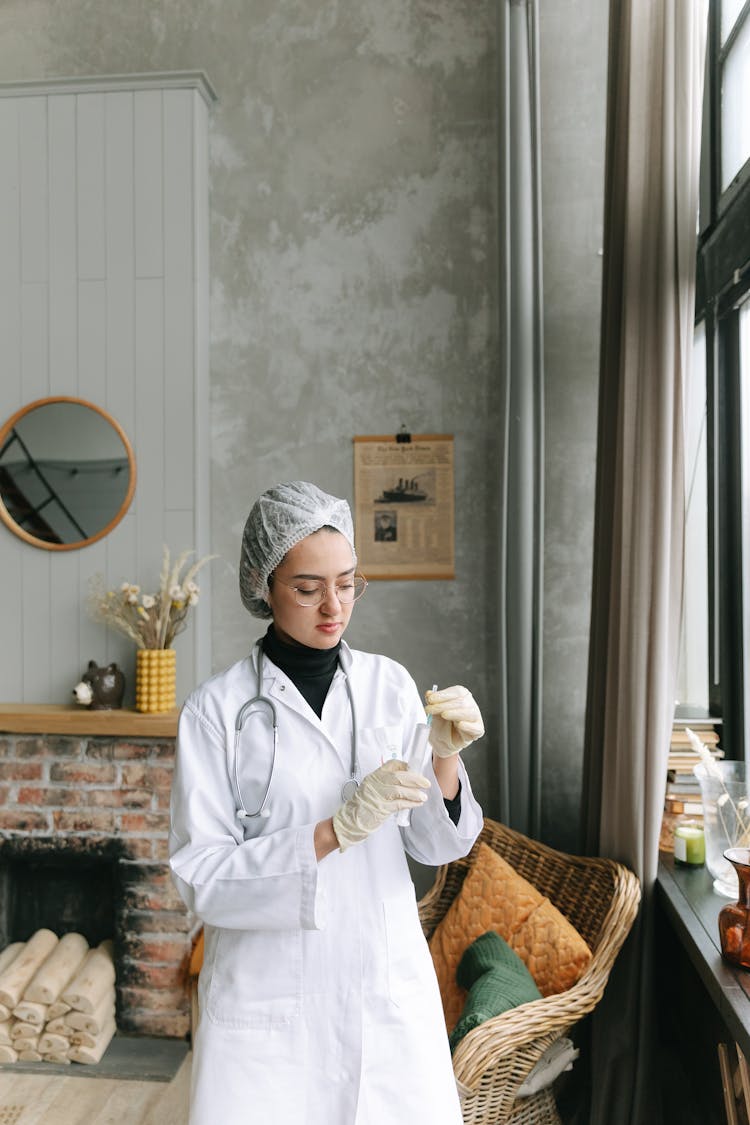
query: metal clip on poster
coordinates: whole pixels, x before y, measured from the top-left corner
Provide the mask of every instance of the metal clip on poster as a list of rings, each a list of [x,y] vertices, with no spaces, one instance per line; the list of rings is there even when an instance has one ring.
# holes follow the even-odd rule
[[[402,424],[399,431],[395,436],[396,443],[401,444],[411,443],[411,433],[406,428],[405,424]]]

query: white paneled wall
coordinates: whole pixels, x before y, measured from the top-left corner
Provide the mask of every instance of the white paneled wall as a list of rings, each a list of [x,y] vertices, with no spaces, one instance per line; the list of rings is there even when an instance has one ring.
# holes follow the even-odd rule
[[[51,552],[26,544],[0,523],[0,701],[65,703],[88,661],[118,660],[133,690],[134,652],[132,643],[89,619],[85,606],[89,577],[101,572],[112,585],[130,579],[147,590],[156,587],[164,542],[176,553],[187,547],[208,554],[208,116],[213,93],[204,75],[183,73],[0,86],[0,423],[28,402],[49,395],[75,395],[103,407],[117,419],[134,447],[137,469],[136,493],[127,515],[108,536],[83,549]],[[209,579],[203,571],[202,598],[184,634],[177,640],[179,698],[211,671]]]

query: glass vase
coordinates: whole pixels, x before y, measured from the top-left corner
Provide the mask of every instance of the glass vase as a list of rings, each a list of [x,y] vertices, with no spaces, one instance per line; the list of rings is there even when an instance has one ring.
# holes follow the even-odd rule
[[[718,916],[720,943],[723,957],[728,961],[742,968],[750,969],[750,848],[746,847],[728,848],[724,856],[736,873],[738,881],[738,902],[724,906]]]
[[[706,866],[713,878],[713,887],[715,892],[726,897],[736,899],[739,892],[738,876],[734,866],[725,855],[728,849],[745,848],[750,847],[750,802],[745,762],[715,760],[709,772],[702,763],[693,769],[701,786],[706,853]]]
[[[174,649],[138,649],[136,655],[136,710],[145,713],[158,713],[174,710],[176,706],[176,654]]]

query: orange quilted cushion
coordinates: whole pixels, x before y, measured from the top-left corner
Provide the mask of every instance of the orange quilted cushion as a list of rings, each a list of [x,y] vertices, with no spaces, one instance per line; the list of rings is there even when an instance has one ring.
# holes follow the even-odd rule
[[[460,891],[437,927],[429,943],[439,984],[448,1032],[452,1031],[462,1012],[466,996],[455,980],[457,965],[466,947],[488,929],[495,930],[525,962],[543,996],[565,991],[579,979],[591,959],[591,951],[581,936],[553,904],[488,846],[482,843]]]

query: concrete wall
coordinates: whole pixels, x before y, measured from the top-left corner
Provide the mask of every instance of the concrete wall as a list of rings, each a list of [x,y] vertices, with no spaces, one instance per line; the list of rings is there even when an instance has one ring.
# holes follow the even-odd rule
[[[259,491],[280,479],[307,477],[337,493],[352,497],[352,434],[395,432],[402,422],[415,432],[452,432],[456,441],[457,577],[454,582],[373,582],[348,633],[353,644],[395,655],[410,667],[420,687],[459,681],[471,685],[484,710],[489,734],[469,762],[487,813],[496,813],[489,782],[496,735],[494,694],[496,613],[489,593],[496,564],[495,434],[498,367],[496,207],[497,117],[496,4],[487,0],[304,0],[67,0],[7,0],[0,9],[0,75],[7,81],[51,76],[204,69],[220,97],[210,124],[212,548],[222,559],[213,565],[213,660],[217,668],[241,656],[262,628],[243,612],[236,591],[238,542],[249,505]],[[594,446],[603,121],[605,33],[601,0],[541,0],[545,234],[548,484],[545,656],[545,834],[553,841],[564,836],[576,805],[582,740]]]

